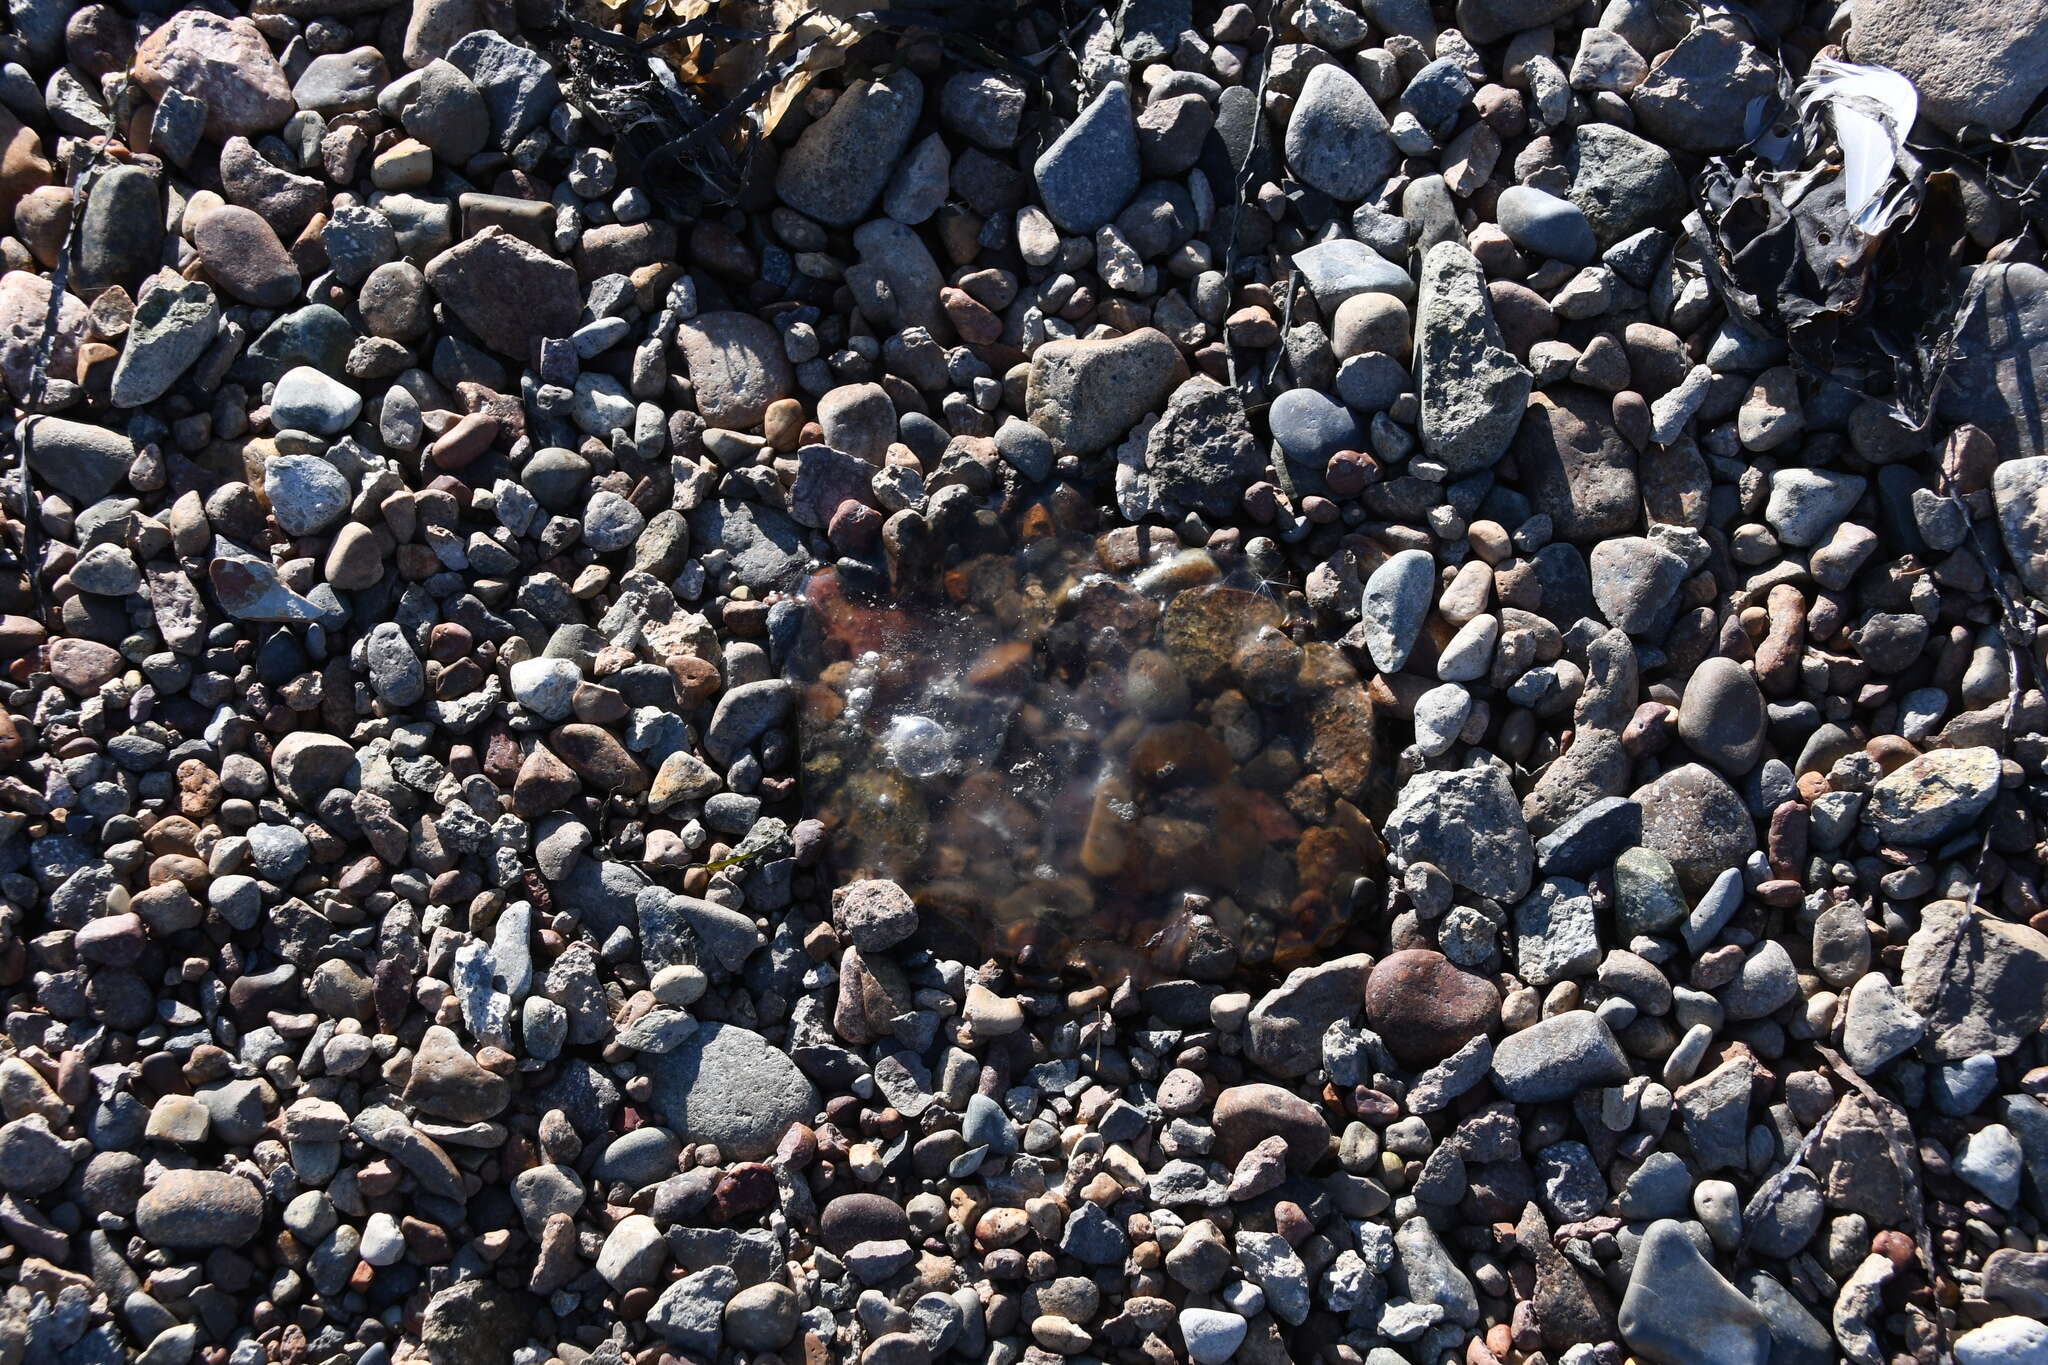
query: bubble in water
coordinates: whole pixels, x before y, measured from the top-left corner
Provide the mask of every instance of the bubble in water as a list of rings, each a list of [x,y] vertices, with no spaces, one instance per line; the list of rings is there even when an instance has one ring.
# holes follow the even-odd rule
[[[886,739],[886,749],[892,763],[907,776],[922,778],[935,776],[945,768],[950,756],[950,746],[946,730],[932,719],[915,713],[896,716],[890,723]]]

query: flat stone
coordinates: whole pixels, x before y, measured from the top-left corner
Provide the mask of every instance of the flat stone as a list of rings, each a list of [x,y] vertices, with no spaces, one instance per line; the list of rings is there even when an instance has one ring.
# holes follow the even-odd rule
[[[560,100],[560,86],[546,57],[485,28],[467,32],[447,49],[446,58],[477,86],[490,112],[491,122],[501,144],[510,147],[527,131],[540,124]]]
[[[790,394],[793,384],[791,369],[780,337],[769,324],[750,314],[731,311],[705,313],[682,324],[676,337],[695,389],[698,410],[708,425],[741,431],[757,426],[769,404]]]
[[[2019,1314],[2039,1318],[2048,1318],[2048,1253],[2019,1251],[2011,1248],[2001,1248],[1986,1258],[1982,1273],[1986,1299],[2004,1306]]]
[[[1958,900],[1938,900],[1923,908],[1900,965],[1906,1002],[1928,1022],[1922,1051],[1931,1061],[1957,1061],[1982,1053],[2005,1056],[2038,1031],[2048,1015],[2048,937],[2025,925],[2003,920]]]
[[[1504,1098],[1519,1104],[1538,1104],[1567,1099],[1585,1089],[1614,1084],[1628,1079],[1630,1067],[1606,1022],[1592,1011],[1581,1009],[1563,1012],[1499,1039],[1495,1046],[1492,1064],[1493,1083]]]
[[[1237,510],[1245,488],[1264,471],[1266,458],[1253,436],[1240,392],[1199,374],[1186,380],[1171,392],[1161,416],[1147,438],[1145,460],[1159,499],[1164,503],[1200,512],[1213,518],[1227,518]]]
[[[425,1112],[457,1124],[485,1121],[501,1113],[511,1099],[511,1081],[482,1067],[463,1047],[454,1031],[436,1024],[427,1029],[415,1051],[404,1098]]]
[[[1611,400],[1605,395],[1579,385],[1558,385],[1532,395],[1511,440],[1516,463],[1535,509],[1550,516],[1555,535],[1578,545],[1595,544],[1603,538],[1629,535],[1639,524],[1642,500],[1635,451],[1614,425]]]
[[[16,399],[25,399],[30,395],[32,370],[45,335],[50,309],[51,280],[30,270],[11,270],[0,276],[0,382]],[[67,291],[59,300],[58,317],[45,375],[59,377],[76,373],[79,346],[85,340],[90,316],[85,303]]]
[[[1874,1076],[1895,1059],[1911,1050],[1926,1033],[1926,1020],[1908,1004],[1903,994],[1882,975],[1874,973],[1860,977],[1847,994],[1842,1050],[1846,1060],[1861,1075]]]
[[[1904,75],[1917,89],[1921,117],[1953,136],[1970,127],[2003,133],[2017,126],[2048,84],[2048,33],[2030,12],[1986,0],[1938,0],[1932,4],[1915,4],[1905,0],[1858,0],[1845,44],[1845,54],[1850,61],[1887,67]]]
[[[1415,283],[1401,266],[1387,259],[1365,243],[1351,238],[1336,238],[1295,252],[1292,259],[1326,316],[1332,316],[1347,299],[1363,293],[1385,293],[1409,303],[1416,297]]]
[[[732,1025],[706,1022],[675,1050],[643,1062],[654,1083],[654,1104],[668,1125],[686,1140],[716,1145],[727,1159],[756,1160],[767,1157],[792,1123],[812,1121],[818,1109],[818,1094],[786,1054],[752,1031]]]
[[[801,531],[786,513],[763,505],[734,499],[722,499],[702,504],[688,515],[692,544],[702,549],[723,548],[730,557],[734,576],[756,593],[793,590],[802,580],[809,566]]]
[[[1783,544],[1806,548],[1826,542],[1860,499],[1868,483],[1863,477],[1794,465],[1774,472],[1764,516]]]
[[[1479,44],[1491,43],[1523,30],[1547,26],[1571,14],[1577,7],[1562,0],[1459,0],[1456,9],[1457,26],[1472,43]]]
[[[343,52],[325,53],[312,58],[293,86],[292,95],[299,108],[326,116],[375,108],[378,93],[390,79],[383,55],[376,47],[366,45]]]
[[[1365,437],[1352,413],[1342,404],[1315,389],[1295,388],[1280,393],[1268,408],[1267,419],[1274,438],[1288,459],[1319,473],[1331,456],[1344,449],[1356,450],[1365,444]]]
[[[575,328],[583,303],[574,267],[495,227],[488,227],[436,256],[425,268],[427,284],[456,317],[492,350],[524,362],[541,339],[567,337]]]
[[[1529,896],[1515,906],[1512,916],[1516,973],[1529,984],[1540,988],[1591,974],[1601,958],[1597,918],[1592,900],[1584,884],[1559,878],[1545,878]]]
[[[100,173],[93,181],[79,226],[74,286],[89,297],[118,284],[133,293],[161,263],[163,238],[162,188],[157,177],[138,164],[117,164]]]
[[[313,455],[283,454],[270,457],[265,463],[264,488],[278,522],[290,535],[311,535],[327,528],[348,510],[352,490],[346,477],[328,461]]]
[[[1218,1094],[1211,1118],[1225,1160],[1235,1162],[1269,1136],[1279,1136],[1286,1141],[1289,1164],[1299,1171],[1307,1171],[1327,1156],[1331,1136],[1329,1126],[1320,1109],[1285,1089],[1263,1082],[1228,1087]]]
[[[532,1312],[527,1296],[499,1286],[493,1280],[465,1279],[436,1293],[428,1303],[422,1321],[420,1337],[431,1365],[512,1365],[515,1353],[525,1346],[532,1327]]]
[[[1917,846],[1937,846],[1972,826],[1996,796],[2000,783],[2001,763],[1997,751],[1986,746],[1957,749],[1934,749],[1894,769],[1872,787],[1864,817],[1887,842]]]
[[[1657,1365],[1692,1365],[1704,1359],[1725,1365],[1764,1365],[1770,1357],[1771,1338],[1764,1316],[1703,1257],[1680,1223],[1668,1218],[1653,1223],[1643,1237],[1616,1322],[1630,1350]]]

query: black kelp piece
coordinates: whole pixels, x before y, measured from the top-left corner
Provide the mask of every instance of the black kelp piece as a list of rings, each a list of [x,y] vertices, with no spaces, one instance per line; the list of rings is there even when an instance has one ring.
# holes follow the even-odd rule
[[[1027,6],[1024,0],[930,0],[918,5],[828,3],[807,7],[722,0],[703,15],[678,23],[658,22],[659,0],[636,0],[616,11],[564,1],[551,50],[570,100],[613,132],[615,154],[667,208],[690,216],[736,203],[749,185],[755,140],[768,135],[817,74],[848,62],[855,46],[873,35],[938,34],[946,39],[958,64],[1004,70],[1043,85],[1033,68],[1004,51],[1004,30]]]
[[[2036,255],[2043,206],[2024,184],[2048,173],[2040,138],[1986,138],[1959,145],[1916,121],[1917,93],[1897,72],[1820,59],[1788,102],[1788,116],[1736,155],[1708,162],[1694,182],[1699,211],[1687,223],[1707,274],[1733,314],[1754,332],[1783,340],[1800,365],[1858,393],[1888,401],[1901,421],[1921,429],[1932,419],[1951,368],[1968,358],[1973,315],[1984,293],[1979,273],[1987,263]]]

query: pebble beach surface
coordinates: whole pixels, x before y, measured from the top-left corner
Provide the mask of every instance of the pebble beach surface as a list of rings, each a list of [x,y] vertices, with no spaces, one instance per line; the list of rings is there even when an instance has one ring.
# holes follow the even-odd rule
[[[678,172],[605,83],[688,52],[631,42],[697,13],[515,0],[10,1],[0,34],[0,1352],[0,1365],[1406,1365],[2048,1365],[2048,635],[2048,220],[2025,183],[2048,140],[2048,22],[1996,0],[1675,8],[1642,0],[1132,0],[868,18],[714,177]],[[1937,374],[1917,370],[1891,289],[1948,309]]]

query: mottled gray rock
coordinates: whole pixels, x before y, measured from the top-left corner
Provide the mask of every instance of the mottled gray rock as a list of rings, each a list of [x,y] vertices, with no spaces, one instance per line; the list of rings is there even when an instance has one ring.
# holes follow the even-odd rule
[[[2004,461],[1993,473],[1992,488],[2002,538],[2024,586],[2037,596],[2048,597],[2048,455]]]
[[[1957,1061],[1983,1052],[2003,1057],[2039,1030],[2048,1015],[2048,937],[2025,925],[2000,919],[1960,900],[1941,900],[1924,907],[1901,962],[1902,982],[1906,1002],[1928,1022],[1923,1051],[1933,1061]]]
[[[1092,233],[1115,217],[1138,191],[1141,174],[1139,148],[1130,91],[1122,81],[1110,81],[1035,162],[1033,171],[1045,211],[1064,232]]]
[[[198,280],[178,284],[161,283],[143,293],[110,384],[109,397],[117,407],[140,407],[162,397],[214,341],[221,314],[212,290]]]
[[[1397,156],[1384,115],[1357,78],[1335,62],[1313,66],[1303,83],[1285,132],[1284,149],[1288,165],[1300,181],[1344,203],[1355,203],[1377,194],[1396,163]]]
[[[1566,171],[1570,178],[1566,196],[1583,212],[1603,250],[1647,228],[1662,227],[1675,220],[1687,202],[1684,183],[1669,152],[1649,141],[1606,122],[1580,123],[1566,148]]]
[[[1892,68],[1912,81],[1918,93],[1921,116],[1952,136],[1970,126],[2004,133],[2019,123],[2048,83],[2048,30],[2033,11],[1988,0],[1937,0],[1929,5],[1902,0],[1858,0],[1845,46],[1848,60]]]
[[[1114,339],[1057,341],[1040,346],[1032,356],[1026,402],[1028,419],[1046,433],[1061,450],[1085,455],[1105,448],[1121,438],[1139,419],[1159,407],[1185,373],[1185,365],[1171,339],[1155,328],[1144,328]]]
[[[1464,246],[1442,241],[1425,253],[1416,319],[1416,383],[1421,405],[1420,435],[1424,451],[1458,476],[1490,468],[1505,451],[1520,422],[1533,382],[1531,375],[1504,346],[1478,262]]]
[[[1606,1022],[1590,1010],[1579,1009],[1557,1014],[1503,1038],[1495,1045],[1492,1066],[1494,1085],[1504,1097],[1516,1103],[1535,1104],[1567,1099],[1584,1089],[1618,1083],[1630,1075],[1629,1065]]]
[[[1424,772],[1411,777],[1402,788],[1385,830],[1389,845],[1404,863],[1429,862],[1441,868],[1457,884],[1495,900],[1515,901],[1527,893],[1534,866],[1533,842],[1506,774],[1497,764],[1482,763],[1463,770]]]
[[[1669,1218],[1653,1223],[1642,1239],[1617,1320],[1623,1338],[1633,1352],[1660,1365],[1682,1365],[1710,1359],[1721,1365],[1764,1365],[1770,1355],[1771,1338],[1763,1314],[1729,1284],[1696,1247],[1679,1222]]]
[[[923,105],[923,87],[915,73],[901,67],[880,80],[856,80],[841,93],[824,116],[807,126],[783,156],[775,180],[776,193],[793,209],[830,226],[848,227],[863,217],[881,193],[914,130]]]
[[[728,1159],[757,1160],[769,1154],[791,1123],[812,1121],[818,1108],[818,1094],[786,1054],[752,1031],[732,1025],[706,1022],[676,1049],[644,1063],[654,1085],[654,1104],[669,1126],[687,1141],[715,1144]]]

